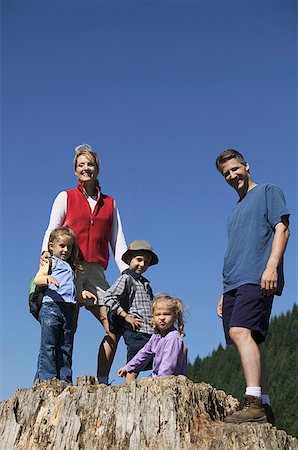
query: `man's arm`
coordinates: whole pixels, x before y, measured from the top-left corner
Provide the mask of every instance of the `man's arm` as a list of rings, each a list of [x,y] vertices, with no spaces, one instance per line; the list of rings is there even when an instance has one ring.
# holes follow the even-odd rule
[[[261,287],[264,295],[274,295],[277,289],[278,276],[277,269],[283,255],[286,249],[287,244],[290,234],[288,227],[288,217],[282,217],[282,221],[278,223],[275,227],[274,237],[272,244],[271,253],[261,279]]]
[[[222,294],[218,303],[217,308],[217,313],[218,317],[222,318],[222,310],[223,298],[223,294]]]

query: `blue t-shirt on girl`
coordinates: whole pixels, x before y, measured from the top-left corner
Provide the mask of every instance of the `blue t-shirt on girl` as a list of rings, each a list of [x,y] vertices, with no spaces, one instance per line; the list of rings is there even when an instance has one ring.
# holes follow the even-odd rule
[[[236,207],[231,213],[228,219],[228,247],[225,255],[223,273],[224,293],[245,284],[255,284],[260,285],[262,275],[266,267],[271,251],[272,243],[274,235],[274,228],[281,220],[282,216],[289,216],[283,193],[278,187],[271,184],[265,184],[256,186],[247,193],[244,198],[239,201]],[[281,261],[278,270],[278,286],[276,295],[281,295],[284,283],[283,268],[283,261]]]
[[[52,270],[52,276],[59,282],[60,286],[58,287],[52,283],[46,288],[44,297],[43,298],[43,303],[48,303],[53,301],[57,302],[76,303],[77,299],[75,284],[74,279],[74,274],[72,269],[69,263],[54,256],[51,257],[56,261]]]

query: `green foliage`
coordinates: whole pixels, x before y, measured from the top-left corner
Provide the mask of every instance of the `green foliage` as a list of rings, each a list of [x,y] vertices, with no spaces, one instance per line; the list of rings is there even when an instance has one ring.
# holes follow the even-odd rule
[[[269,388],[271,403],[274,412],[277,427],[284,430],[290,435],[298,437],[298,390],[297,386],[298,364],[298,306],[294,305],[292,311],[277,317],[272,318],[266,342],[261,346],[266,360],[269,376]],[[237,351],[232,345],[224,349],[220,344],[217,350],[213,351],[211,355],[201,359],[198,355],[193,364],[188,365],[189,373],[189,378],[196,382],[201,382],[203,381],[240,399],[242,397],[245,387],[245,383]]]

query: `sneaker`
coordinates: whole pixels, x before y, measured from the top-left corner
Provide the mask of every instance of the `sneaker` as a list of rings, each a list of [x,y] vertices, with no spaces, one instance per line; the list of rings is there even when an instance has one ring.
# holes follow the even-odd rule
[[[273,411],[270,405],[268,404],[263,404],[263,408],[264,407],[267,419],[267,422],[273,425],[274,427],[275,423],[275,419]]]
[[[224,420],[225,423],[241,423],[254,422],[263,423],[267,422],[267,418],[264,406],[261,401],[261,398],[249,395],[244,395],[238,407],[235,412],[227,416]]]

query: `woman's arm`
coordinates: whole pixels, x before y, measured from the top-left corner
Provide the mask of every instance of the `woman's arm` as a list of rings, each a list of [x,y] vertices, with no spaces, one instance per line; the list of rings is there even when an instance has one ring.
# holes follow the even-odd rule
[[[122,226],[119,212],[114,201],[114,208],[113,221],[111,233],[110,243],[115,259],[115,261],[121,273],[122,272],[129,267],[124,263],[121,258],[123,254],[127,249],[127,246],[122,228]]]
[[[48,227],[45,232],[42,245],[42,249],[41,253],[48,250],[48,244],[49,236],[52,230],[62,225],[65,219],[67,207],[67,192],[62,190],[58,195],[54,201],[51,212]]]

